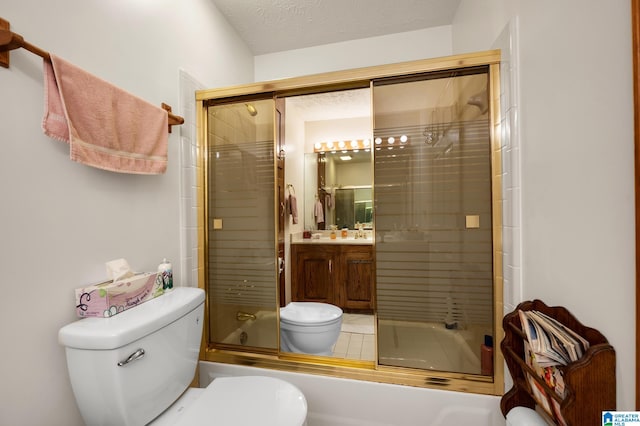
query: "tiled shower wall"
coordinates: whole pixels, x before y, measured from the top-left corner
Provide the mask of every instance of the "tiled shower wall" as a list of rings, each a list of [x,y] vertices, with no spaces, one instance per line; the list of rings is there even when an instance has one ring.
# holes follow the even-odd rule
[[[181,135],[180,142],[180,234],[181,270],[183,274],[181,281],[178,285],[196,287],[198,286],[198,252],[197,195],[198,191],[197,182],[197,156],[198,152],[197,141],[195,91],[206,88],[185,71],[179,70],[180,106],[185,122],[180,128]]]
[[[518,66],[518,22],[516,17],[509,22],[492,47],[501,50],[501,92],[500,96],[501,116],[502,172],[503,234],[503,287],[504,313],[511,312],[522,299],[521,244],[521,216],[520,199],[521,195],[520,140],[518,117],[519,113]]]

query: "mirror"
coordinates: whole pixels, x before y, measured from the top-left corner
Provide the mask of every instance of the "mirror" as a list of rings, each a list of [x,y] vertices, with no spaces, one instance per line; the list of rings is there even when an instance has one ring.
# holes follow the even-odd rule
[[[305,218],[304,225],[306,230],[317,230],[330,229],[331,225],[335,225],[339,229],[346,227],[350,229],[356,229],[356,224],[362,224],[364,229],[372,229],[373,203],[371,182],[373,181],[371,151],[360,150],[341,152],[311,153],[305,154],[305,180],[304,184],[305,204]],[[317,208],[322,208],[322,221],[318,221],[318,215],[314,214]]]

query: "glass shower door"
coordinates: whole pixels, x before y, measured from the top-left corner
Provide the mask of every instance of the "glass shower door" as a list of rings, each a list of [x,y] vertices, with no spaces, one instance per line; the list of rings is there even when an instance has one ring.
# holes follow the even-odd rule
[[[488,68],[482,68],[375,82],[373,87],[375,151],[374,155],[377,313],[378,317],[378,364],[384,365],[463,373],[481,374],[481,344],[493,334],[493,268],[490,124],[488,110]]]
[[[208,140],[207,183],[207,222],[208,230],[207,253],[207,277],[209,312],[209,341],[215,345],[232,345],[263,349],[278,349],[277,296],[277,280],[278,272],[276,262],[275,187],[274,100],[265,100],[208,106],[207,115]]]

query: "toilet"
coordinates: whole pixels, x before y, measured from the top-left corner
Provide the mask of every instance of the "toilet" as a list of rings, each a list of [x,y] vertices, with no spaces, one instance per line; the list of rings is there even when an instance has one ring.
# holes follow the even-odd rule
[[[338,307],[330,304],[313,302],[291,302],[284,307],[280,308],[280,343],[282,351],[307,354],[328,356],[332,355],[332,348],[339,336],[341,328],[343,311]]]
[[[307,406],[305,397],[297,387],[280,379],[258,376],[226,377],[216,378],[204,389],[189,388],[195,374],[200,348],[204,315],[204,291],[196,288],[177,288],[170,292],[109,318],[85,318],[62,327],[58,335],[59,343],[65,347],[69,376],[78,407],[85,423],[90,426],[97,425],[139,426],[150,424],[155,426],[246,425],[300,426],[306,424]]]
[[[548,424],[536,411],[530,408],[521,406],[516,406],[509,411],[506,417],[506,426],[547,426]]]

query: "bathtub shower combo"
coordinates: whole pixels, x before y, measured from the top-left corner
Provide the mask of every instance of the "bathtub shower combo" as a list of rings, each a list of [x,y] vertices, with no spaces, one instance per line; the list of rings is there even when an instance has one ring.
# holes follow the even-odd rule
[[[305,368],[340,377],[358,376],[366,380],[428,387],[439,370],[454,389],[496,395],[503,392],[502,365],[491,340],[500,337],[499,321],[502,302],[502,272],[499,267],[502,250],[501,188],[499,116],[494,100],[499,99],[499,56],[487,51],[481,55],[458,58],[453,65],[436,61],[416,64],[414,71],[398,68],[397,72],[370,70],[352,90],[340,86],[340,101],[324,79],[315,86],[299,81],[271,82],[274,97],[252,92],[252,87],[237,88],[238,101],[230,98],[234,90],[199,91],[206,133],[203,137],[206,189],[206,263],[203,276],[207,288],[209,316],[206,360],[242,363],[254,353],[276,354],[267,361],[285,368]],[[322,103],[321,94],[331,102],[365,99],[368,127],[363,138],[346,141],[346,146],[369,147],[371,155],[365,168],[373,170],[370,182],[357,183],[371,190],[371,256],[344,250],[330,250],[327,243],[317,242],[317,251],[302,259],[310,264],[308,282],[319,282],[294,293],[293,268],[289,263],[283,273],[279,260],[291,261],[292,234],[307,228],[304,217],[320,217],[304,209],[306,178],[316,179],[315,190],[328,192],[328,176],[338,170],[323,170],[317,160],[313,171],[304,160],[305,153],[320,153],[308,140],[285,136],[299,134],[289,127],[305,128],[295,110],[308,97],[309,105]],[[335,358],[308,360],[304,357],[277,357],[282,353],[298,352],[295,344],[291,347],[286,332],[313,329],[303,316],[288,317],[282,310],[286,304],[317,301],[334,305],[345,313],[371,314],[374,345],[373,356],[361,365],[334,348],[307,350],[306,354]],[[280,182],[278,154],[288,144],[296,148],[287,152],[286,165],[304,163],[281,172],[297,185],[300,226],[294,228],[281,195],[295,195],[290,184]],[[320,320],[318,330],[335,336],[345,326],[343,314]],[[353,224],[344,218],[338,224],[353,231]],[[332,82],[352,82],[350,73]],[[254,113],[248,113],[248,101]],[[283,127],[285,138],[279,139]]]

